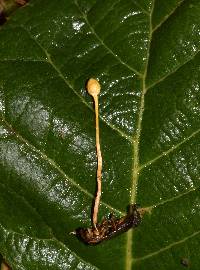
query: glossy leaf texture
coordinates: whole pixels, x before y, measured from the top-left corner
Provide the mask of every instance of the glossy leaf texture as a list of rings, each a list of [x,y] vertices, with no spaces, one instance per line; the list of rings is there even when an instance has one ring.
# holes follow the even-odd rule
[[[151,0],[73,0],[47,1],[31,0],[29,4],[19,10],[0,30],[0,108],[1,114],[0,139],[0,252],[13,270],[52,269],[57,270],[74,269],[165,270],[183,269],[183,261],[187,261],[191,270],[199,269],[200,221],[200,116],[200,4],[199,0],[171,0],[167,1]],[[101,144],[103,159],[103,191],[99,216],[99,220],[111,212],[118,216],[124,215],[129,204],[138,202],[146,211],[140,226],[136,229],[94,247],[86,246],[70,233],[80,226],[90,226],[91,205],[95,193],[96,177],[95,132],[94,114],[92,98],[85,92],[85,83],[89,77],[97,78],[102,86],[99,102]]]

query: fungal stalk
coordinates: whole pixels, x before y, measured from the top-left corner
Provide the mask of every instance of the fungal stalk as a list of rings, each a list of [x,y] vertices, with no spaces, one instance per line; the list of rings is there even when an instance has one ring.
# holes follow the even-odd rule
[[[88,80],[87,86],[87,90],[89,94],[93,97],[94,101],[95,110],[96,122],[96,144],[97,164],[97,190],[95,198],[93,211],[92,216],[92,221],[93,225],[97,231],[96,223],[97,224],[98,222],[98,214],[100,202],[101,194],[101,187],[102,167],[102,158],[100,146],[99,131],[99,115],[98,100],[98,96],[100,92],[100,85],[98,81],[92,78]]]

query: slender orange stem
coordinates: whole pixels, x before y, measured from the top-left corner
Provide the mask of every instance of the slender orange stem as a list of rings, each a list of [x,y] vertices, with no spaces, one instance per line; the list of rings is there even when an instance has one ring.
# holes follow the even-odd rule
[[[102,158],[100,146],[99,126],[99,121],[98,102],[98,96],[96,95],[93,96],[95,105],[96,123],[96,143],[97,161],[97,190],[96,195],[93,212],[93,224],[95,228],[96,226],[96,225],[98,221],[98,212],[100,203],[101,193],[101,185],[102,167]]]
[[[89,94],[93,97],[94,101],[95,108],[96,122],[96,144],[97,164],[97,190],[94,204],[93,213],[92,219],[93,225],[96,229],[97,230],[96,224],[98,223],[98,214],[100,202],[101,194],[101,185],[102,165],[102,159],[100,147],[99,130],[99,118],[98,99],[98,94],[99,96],[101,86],[100,86],[99,82],[95,79],[92,78],[88,80],[87,85],[87,89]]]

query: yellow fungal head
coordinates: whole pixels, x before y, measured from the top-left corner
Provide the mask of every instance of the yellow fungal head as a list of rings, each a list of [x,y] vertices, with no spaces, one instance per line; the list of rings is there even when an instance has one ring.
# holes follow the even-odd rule
[[[99,95],[101,87],[99,83],[96,79],[90,78],[87,83],[86,87],[88,92],[91,96],[95,96]]]

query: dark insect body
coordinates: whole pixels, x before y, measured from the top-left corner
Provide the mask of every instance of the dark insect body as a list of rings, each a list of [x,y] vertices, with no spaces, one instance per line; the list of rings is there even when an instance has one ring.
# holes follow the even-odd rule
[[[76,230],[76,234],[79,239],[80,239],[85,243],[89,245],[95,245],[100,243],[105,240],[107,240],[111,238],[129,230],[129,229],[137,227],[141,222],[141,216],[138,210],[136,205],[131,205],[128,214],[123,217],[119,218],[117,218],[112,215],[111,214],[109,218],[104,218],[101,223],[97,223],[96,228],[95,227],[89,228],[79,228]]]

